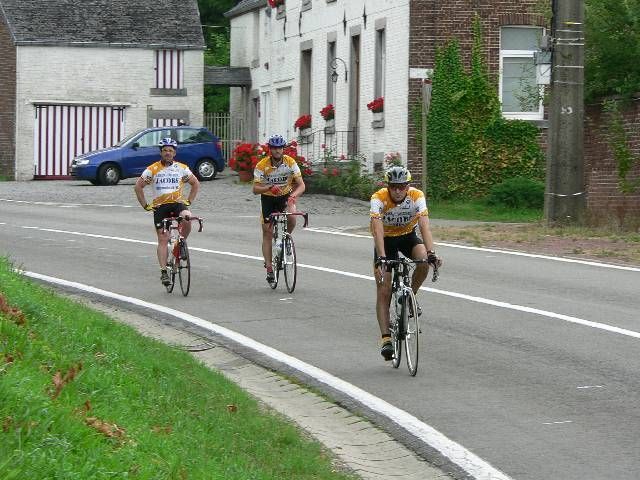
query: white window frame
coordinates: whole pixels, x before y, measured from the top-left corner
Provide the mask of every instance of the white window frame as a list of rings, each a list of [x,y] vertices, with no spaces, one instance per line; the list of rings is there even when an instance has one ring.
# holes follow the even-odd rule
[[[534,59],[534,54],[537,50],[511,50],[503,49],[501,44],[500,47],[499,70],[499,98],[502,110],[503,92],[503,84],[504,58],[529,58]],[[502,112],[503,117],[509,119],[534,120],[540,120],[544,119],[544,107],[543,103],[544,85],[538,85],[540,101],[538,110],[530,112]],[[502,25],[501,30],[503,27],[516,28],[529,28],[539,30],[542,36],[545,34],[545,29],[541,27],[537,26],[509,25]],[[536,73],[534,69],[533,73],[535,78]],[[500,32],[500,38],[502,38],[502,32]]]

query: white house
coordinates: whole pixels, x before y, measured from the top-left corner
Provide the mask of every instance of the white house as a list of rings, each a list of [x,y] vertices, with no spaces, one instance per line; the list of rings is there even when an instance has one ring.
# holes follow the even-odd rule
[[[255,124],[254,139],[265,141],[271,133],[280,133],[288,139],[298,138],[300,132],[293,129],[296,119],[305,114],[312,115],[312,135],[302,142],[303,153],[316,160],[322,155],[321,144],[331,146],[337,155],[358,151],[366,157],[369,169],[381,163],[385,153],[398,151],[405,159],[407,150],[407,107],[409,62],[406,22],[409,15],[409,6],[406,0],[288,0],[278,8],[271,8],[265,0],[244,0],[226,14],[231,19],[231,65],[251,67],[252,89],[231,89],[231,110],[238,115],[248,115],[249,124]],[[367,103],[379,97],[394,98],[386,102],[380,119],[367,109]],[[335,106],[335,122],[326,122],[319,113],[328,103]]]
[[[0,70],[0,152],[0,175],[21,180],[44,178],[67,178],[69,162],[78,154],[115,144],[127,135],[147,126],[175,124],[180,120],[197,124],[203,122],[203,51],[205,47],[196,0],[30,0],[0,0],[0,50],[3,60]]]
[[[530,120],[544,127],[544,112],[542,102],[524,107],[517,100],[523,88],[536,87],[534,56],[546,23],[537,0],[440,1],[436,0],[278,0],[279,6],[272,8],[266,0],[242,0],[226,14],[231,20],[231,66],[251,68],[252,88],[232,89],[231,108],[238,115],[244,115],[255,130],[249,139],[263,141],[272,133],[280,133],[290,139],[298,137],[300,133],[293,129],[294,122],[302,114],[312,114],[312,134],[303,138],[303,154],[316,160],[322,153],[321,144],[331,145],[337,154],[357,150],[366,157],[368,169],[380,168],[386,153],[398,152],[412,170],[416,180],[422,175],[422,149],[417,142],[415,114],[420,112],[424,80],[435,63],[436,49],[455,36],[459,40],[465,62],[469,60],[472,41],[472,22],[477,15],[483,27],[486,59],[502,104],[504,117]],[[335,126],[327,125],[319,111],[330,103],[335,104]],[[384,97],[384,113],[375,115],[367,109],[367,104],[378,97]]]

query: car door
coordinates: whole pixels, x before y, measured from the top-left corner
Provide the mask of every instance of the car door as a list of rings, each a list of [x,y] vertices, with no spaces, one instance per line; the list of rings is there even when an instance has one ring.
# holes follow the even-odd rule
[[[160,160],[160,151],[158,145],[161,139],[167,137],[171,137],[171,129],[163,129],[159,130],[154,130],[142,133],[139,137],[133,139],[125,148],[122,159],[122,170],[125,177],[133,177],[141,175],[145,168],[153,163]]]

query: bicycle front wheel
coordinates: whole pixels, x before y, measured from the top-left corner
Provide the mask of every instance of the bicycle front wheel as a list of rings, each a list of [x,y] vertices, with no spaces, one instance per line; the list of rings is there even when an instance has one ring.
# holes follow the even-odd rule
[[[274,239],[272,246],[272,268],[274,276],[274,281],[270,283],[270,288],[274,289],[278,286],[279,274],[281,267],[281,254],[278,253],[280,249],[278,247],[278,240]]]
[[[410,375],[415,377],[418,367],[419,341],[419,323],[416,299],[413,291],[409,290],[404,294],[404,304],[403,313],[405,332],[405,347],[407,358],[407,364]]]
[[[169,252],[166,267],[167,267],[167,271],[169,278],[170,283],[164,286],[169,294],[173,291],[175,284],[175,279],[177,266],[176,265],[172,250],[171,245],[169,245]]]
[[[285,279],[288,293],[293,293],[296,285],[297,271],[297,267],[295,245],[292,237],[287,234],[284,239],[284,248],[282,253]]]
[[[178,271],[179,281],[182,292],[184,296],[188,295],[190,287],[190,257],[188,247],[186,241],[182,240],[180,243],[180,258],[176,260],[178,267]]]
[[[392,360],[392,364],[393,368],[398,368],[401,362],[402,352],[402,323],[403,325],[402,316],[402,304],[401,297],[394,292],[392,299],[393,309],[390,309],[390,329],[391,337],[394,353]]]

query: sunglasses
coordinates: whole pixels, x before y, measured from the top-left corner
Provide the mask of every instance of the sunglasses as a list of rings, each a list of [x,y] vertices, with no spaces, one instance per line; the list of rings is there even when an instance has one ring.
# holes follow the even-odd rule
[[[407,184],[388,184],[388,189],[392,190],[403,190],[409,185]]]

